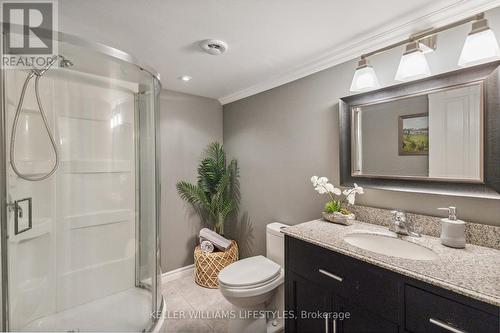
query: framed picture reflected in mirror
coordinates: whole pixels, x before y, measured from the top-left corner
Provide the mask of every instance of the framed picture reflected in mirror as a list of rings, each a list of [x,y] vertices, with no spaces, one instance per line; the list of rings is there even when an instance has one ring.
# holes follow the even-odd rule
[[[399,117],[398,144],[400,156],[407,155],[429,155],[429,113],[418,113],[420,114],[403,115]]]

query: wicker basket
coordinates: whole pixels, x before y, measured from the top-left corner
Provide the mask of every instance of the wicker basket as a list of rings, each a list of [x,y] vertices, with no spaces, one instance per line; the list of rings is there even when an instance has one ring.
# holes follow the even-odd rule
[[[201,251],[200,246],[196,246],[194,253],[195,277],[195,282],[199,285],[208,288],[212,288],[214,289],[219,287],[218,280],[218,274],[223,268],[238,260],[238,248],[237,244],[233,239],[232,244],[228,250],[209,253]]]

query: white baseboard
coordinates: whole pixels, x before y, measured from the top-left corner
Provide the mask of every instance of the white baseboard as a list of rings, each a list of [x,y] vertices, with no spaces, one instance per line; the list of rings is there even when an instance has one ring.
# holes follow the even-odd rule
[[[162,276],[162,282],[167,282],[175,280],[180,278],[189,276],[193,276],[194,272],[194,264],[192,264],[187,266],[181,267],[177,269],[163,273]]]

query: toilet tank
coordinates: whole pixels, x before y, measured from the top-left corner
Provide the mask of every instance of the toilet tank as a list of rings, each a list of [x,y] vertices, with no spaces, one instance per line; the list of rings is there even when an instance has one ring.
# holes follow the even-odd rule
[[[281,229],[288,226],[288,225],[276,222],[274,222],[267,225],[266,230],[266,257],[271,260],[279,264],[284,269],[284,235],[281,231]]]

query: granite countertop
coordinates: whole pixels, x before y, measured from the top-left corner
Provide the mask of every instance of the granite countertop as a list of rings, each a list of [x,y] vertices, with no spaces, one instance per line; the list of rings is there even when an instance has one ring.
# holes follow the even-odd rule
[[[321,220],[314,220],[282,229],[285,234],[317,245],[407,276],[493,305],[500,306],[500,250],[468,244],[465,249],[454,249],[442,245],[439,238],[422,235],[422,237],[415,237],[403,236],[402,239],[430,248],[440,257],[436,260],[420,260],[404,259],[380,254],[362,249],[349,244],[343,240],[344,236],[349,233],[362,231],[381,232],[387,232],[387,227],[355,221],[351,226],[345,226]]]

